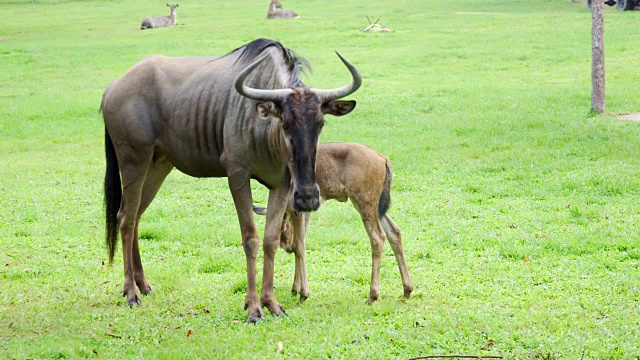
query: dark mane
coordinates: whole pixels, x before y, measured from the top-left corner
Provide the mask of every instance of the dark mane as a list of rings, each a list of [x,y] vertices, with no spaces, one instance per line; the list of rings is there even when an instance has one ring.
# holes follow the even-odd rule
[[[237,51],[242,51],[235,63],[245,64],[249,64],[258,59],[260,55],[265,50],[270,47],[274,47],[279,50],[290,74],[291,74],[291,82],[290,86],[304,86],[299,78],[299,74],[302,73],[306,74],[307,71],[311,72],[311,65],[305,58],[298,56],[295,52],[290,49],[286,48],[278,42],[270,39],[259,38],[243,46],[233,50],[229,54],[233,53]]]

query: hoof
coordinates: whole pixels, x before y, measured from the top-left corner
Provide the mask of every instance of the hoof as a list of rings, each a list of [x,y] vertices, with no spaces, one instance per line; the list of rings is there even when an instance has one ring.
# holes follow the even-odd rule
[[[147,280],[143,275],[136,278],[135,283],[139,290],[142,295],[146,295],[152,293],[153,291],[148,280]]]
[[[286,313],[285,309],[280,306],[281,313],[275,314],[276,317],[288,317],[290,316]]]
[[[377,289],[373,289],[373,287],[370,291],[369,296],[366,302],[366,303],[370,305],[377,301],[379,297],[379,290]]]
[[[140,296],[136,293],[135,293],[131,296],[130,296],[125,293],[123,293],[123,296],[127,297],[127,305],[130,307],[135,307],[140,306],[141,302]]]
[[[377,299],[378,298],[373,298],[369,297],[366,301],[366,302],[368,305],[372,305]]]
[[[249,317],[247,321],[247,323],[258,324],[258,323],[263,321],[264,319],[265,318],[257,317]]]
[[[272,294],[266,294],[264,292],[260,300],[260,308],[266,307],[271,314],[277,316],[283,314],[281,313],[286,313],[283,308],[277,301],[274,295]]]
[[[300,294],[299,302],[302,303],[308,298],[308,295],[306,295]]]
[[[279,304],[276,305],[278,306],[268,305],[264,305],[262,306],[266,306],[270,313],[277,317],[280,316],[288,316],[284,308]]]
[[[144,295],[148,295],[153,294],[153,288],[152,290],[151,286],[147,285],[146,287],[141,287],[140,290],[141,294]]]
[[[277,316],[287,316],[285,309],[278,303],[276,301],[275,304],[273,302],[269,303],[261,302],[261,306],[263,307],[267,307],[267,308],[272,315]]]
[[[259,308],[255,308],[251,310],[250,310],[248,314],[247,324],[248,323],[257,323],[263,321],[265,317],[263,311]],[[245,304],[245,309],[249,307]]]

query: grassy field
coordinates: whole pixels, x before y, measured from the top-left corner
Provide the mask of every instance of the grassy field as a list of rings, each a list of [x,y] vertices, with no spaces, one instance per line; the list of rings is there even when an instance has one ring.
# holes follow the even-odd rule
[[[0,1],[0,213],[0,359],[49,358],[319,358],[386,359],[441,354],[493,355],[519,359],[640,358],[640,124],[616,119],[615,115],[640,111],[640,39],[637,35],[640,13],[605,9],[607,116],[590,116],[590,14],[584,5],[560,0],[397,0],[285,0],[284,6],[302,15],[294,21],[265,21],[267,0],[191,1],[179,3],[177,27],[139,31],[144,16],[169,14],[162,2],[148,1]],[[104,88],[146,55],[220,55],[259,37],[275,38],[312,62],[314,72],[304,82],[313,87],[338,87],[351,79],[333,52],[339,51],[363,72],[363,87],[349,98],[359,101],[355,112],[344,118],[328,117],[321,141],[352,141],[366,144],[391,158],[394,170],[391,215],[403,231],[405,250],[415,290],[411,299],[403,300],[399,272],[388,244],[383,258],[380,301],[366,306],[370,274],[370,244],[356,211],[348,204],[326,202],[312,220],[307,244],[311,297],[302,305],[290,292],[295,259],[279,250],[275,276],[276,295],[290,317],[268,318],[257,326],[244,324],[245,264],[235,212],[225,179],[197,179],[173,172],[143,219],[141,230],[143,264],[156,293],[143,298],[142,306],[131,310],[120,295],[123,277],[121,256],[109,267],[103,238],[102,179],[104,175],[104,128],[98,110]],[[367,16],[393,30],[389,33],[363,33]],[[255,200],[264,205],[268,193],[256,184]]]

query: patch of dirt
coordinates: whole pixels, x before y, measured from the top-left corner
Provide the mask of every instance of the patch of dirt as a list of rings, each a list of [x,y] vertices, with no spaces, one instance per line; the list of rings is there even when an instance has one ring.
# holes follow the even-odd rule
[[[629,114],[624,114],[615,116],[615,118],[623,120],[634,121],[640,121],[640,113],[633,113]]]
[[[10,36],[0,36],[0,41],[6,40],[10,38]]]

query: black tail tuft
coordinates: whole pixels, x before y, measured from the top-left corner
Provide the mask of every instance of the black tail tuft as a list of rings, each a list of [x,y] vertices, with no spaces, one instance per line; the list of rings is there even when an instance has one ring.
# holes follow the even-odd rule
[[[390,194],[390,190],[392,177],[392,173],[389,161],[387,159],[386,164],[386,174],[383,189],[379,199],[377,208],[378,212],[378,217],[380,218],[384,216],[388,210],[390,206],[391,201]]]
[[[122,197],[122,190],[119,170],[119,166],[114,147],[109,134],[105,127],[105,143],[106,169],[104,183],[104,197],[106,228],[106,243],[108,250],[109,258],[109,262],[112,263],[116,249],[119,229],[119,225],[117,217]]]
[[[255,205],[253,205],[253,210],[255,214],[260,215],[266,215],[267,211],[267,209],[263,207],[259,207]]]

